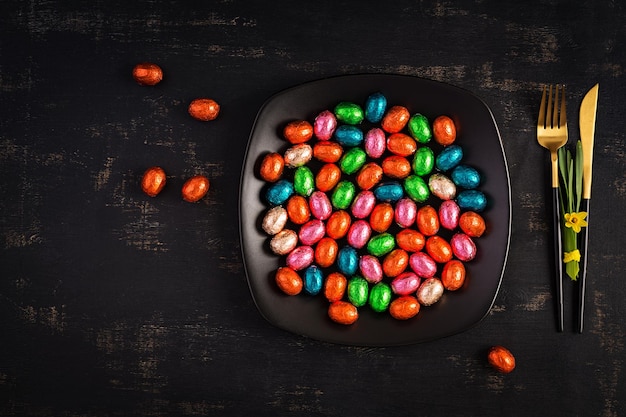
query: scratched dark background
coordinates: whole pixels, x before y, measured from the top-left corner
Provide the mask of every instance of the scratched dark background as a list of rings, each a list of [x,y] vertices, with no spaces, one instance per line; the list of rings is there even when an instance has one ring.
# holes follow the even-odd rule
[[[0,416],[81,416],[323,415],[520,416],[538,415],[615,417],[626,414],[625,314],[626,298],[623,214],[626,208],[626,120],[623,103],[626,93],[626,7],[619,1],[476,1],[314,2],[221,0],[191,3],[156,1],[4,1],[0,7]],[[480,324],[463,333],[430,343],[390,348],[340,346],[308,339],[275,328],[260,316],[249,293],[240,252],[237,210],[239,177],[248,136],[260,105],[278,90],[323,77],[364,72],[406,74],[447,82],[470,90],[490,105],[499,126],[511,176],[513,215],[510,255],[499,293],[489,314]],[[566,282],[566,332],[555,331],[547,152],[536,143],[535,122],[543,83],[567,84],[571,141],[578,139],[577,108],[586,90],[600,83],[590,237],[587,326],[583,335],[573,332],[574,283]],[[156,199],[147,198],[138,187],[142,172],[151,165],[162,165],[168,174],[168,186]],[[185,111],[190,99],[208,95],[223,105],[218,120],[208,123],[196,122]],[[192,205],[179,198],[183,180],[196,173],[206,174],[213,184],[208,197]],[[517,369],[509,375],[498,374],[486,363],[486,350],[496,343],[510,348],[517,358]],[[165,71],[164,81],[155,87],[139,87],[131,77],[132,66],[141,61],[157,62]]]

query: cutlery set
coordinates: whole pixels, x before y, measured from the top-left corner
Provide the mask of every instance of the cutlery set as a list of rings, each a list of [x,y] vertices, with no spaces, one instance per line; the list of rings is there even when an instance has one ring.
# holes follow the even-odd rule
[[[566,111],[565,86],[544,87],[541,101],[537,126],[537,139],[539,144],[550,151],[551,165],[553,212],[554,244],[556,291],[557,327],[559,332],[564,331],[563,302],[563,249],[561,227],[561,200],[559,186],[559,169],[558,150],[568,142],[568,133]],[[580,138],[582,146],[582,198],[580,212],[586,214],[588,223],[591,193],[593,152],[596,114],[598,95],[598,83],[583,97],[579,117]],[[583,333],[584,320],[587,259],[588,227],[583,227],[579,230],[581,234],[580,245],[580,257],[578,315],[577,331]]]

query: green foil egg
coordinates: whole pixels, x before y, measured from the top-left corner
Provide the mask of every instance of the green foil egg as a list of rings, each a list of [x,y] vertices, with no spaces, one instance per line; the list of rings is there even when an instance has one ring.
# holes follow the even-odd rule
[[[428,186],[421,176],[415,175],[411,175],[404,180],[404,188],[407,195],[413,200],[417,202],[424,202],[428,199],[430,195],[430,191]]]
[[[370,239],[367,245],[367,250],[370,254],[378,257],[383,256],[387,254],[392,251],[395,247],[395,239],[392,234],[386,233],[382,233],[375,236]]]
[[[341,159],[339,165],[341,170],[346,174],[350,175],[356,173],[365,163],[367,158],[367,154],[363,149],[359,147],[355,147],[346,152]]]
[[[358,307],[364,306],[368,300],[369,286],[367,281],[363,277],[357,276],[353,276],[348,282],[347,292],[349,301],[355,306]]]
[[[334,208],[341,210],[345,210],[349,207],[353,200],[356,192],[356,187],[352,182],[348,181],[341,181],[335,188],[331,196],[331,202]]]
[[[414,173],[420,176],[424,176],[430,174],[435,164],[435,159],[434,152],[428,147],[419,147],[415,153],[413,161],[412,166]]]
[[[410,117],[408,124],[408,128],[410,133],[418,142],[422,143],[426,143],[430,141],[432,137],[432,131],[428,119],[423,115],[418,113]]]
[[[302,166],[297,168],[294,174],[294,189],[296,193],[301,195],[307,197],[311,195],[315,188],[315,181],[314,176],[311,170],[306,166]]]
[[[387,310],[391,301],[392,295],[392,291],[390,285],[384,282],[379,282],[373,286],[369,292],[369,297],[368,302],[370,306],[374,311],[379,312],[383,312]]]
[[[357,104],[349,102],[341,102],[335,107],[334,112],[337,119],[342,122],[347,124],[354,125],[359,124],[363,121],[364,117],[364,112],[362,108]]]

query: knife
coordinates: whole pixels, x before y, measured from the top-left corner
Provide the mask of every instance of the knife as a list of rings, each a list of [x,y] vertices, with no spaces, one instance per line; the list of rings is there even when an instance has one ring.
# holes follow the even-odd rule
[[[581,210],[587,212],[587,223],[589,225],[592,176],[592,169],[595,127],[599,85],[595,84],[587,93],[584,97],[580,108],[579,121],[580,136],[582,145],[583,157],[583,184]],[[578,332],[583,333],[584,319],[587,261],[588,232],[589,226],[581,229],[581,263],[579,290]]]

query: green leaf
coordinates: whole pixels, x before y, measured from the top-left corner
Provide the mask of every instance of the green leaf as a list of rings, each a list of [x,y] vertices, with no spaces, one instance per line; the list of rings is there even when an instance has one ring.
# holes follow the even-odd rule
[[[568,153],[568,182],[567,186],[568,192],[568,202],[569,212],[572,213],[574,208],[573,201],[573,195],[574,197],[573,188],[573,176],[574,172],[573,167],[574,163],[571,157],[571,154]]]
[[[573,261],[566,263],[565,266],[566,274],[572,279],[570,280],[576,281],[578,276],[579,270],[579,262]]]
[[[583,155],[582,144],[580,140],[577,142],[576,151],[575,182],[575,204],[576,212],[580,211],[581,198],[582,192],[582,187],[583,165]]]

